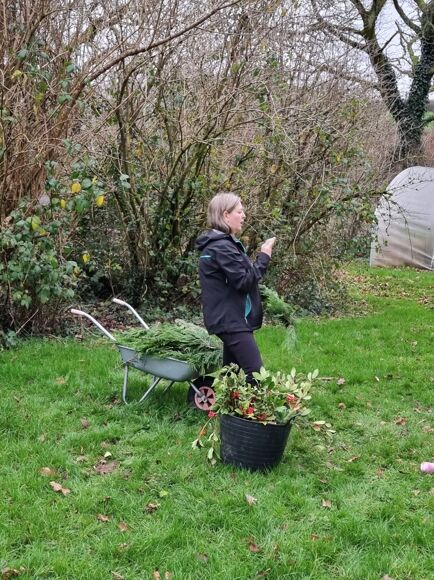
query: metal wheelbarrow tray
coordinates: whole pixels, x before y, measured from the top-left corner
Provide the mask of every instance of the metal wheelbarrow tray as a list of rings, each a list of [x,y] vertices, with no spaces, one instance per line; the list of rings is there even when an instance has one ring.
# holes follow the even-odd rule
[[[208,411],[215,402],[215,393],[211,386],[213,379],[208,376],[200,376],[194,368],[184,361],[171,358],[159,358],[154,356],[142,355],[130,347],[117,344],[124,366],[124,378],[122,390],[122,400],[127,403],[128,378],[130,366],[152,376],[151,384],[138,401],[145,402],[163,378],[169,382],[164,391],[168,390],[175,382],[185,382],[189,383],[188,401],[201,410]],[[87,318],[97,326],[101,332],[107,336],[111,341],[116,342],[114,336],[101,325],[94,317],[83,311],[71,308],[71,313]],[[134,308],[124,301],[114,298],[113,302],[126,307],[133,313],[145,329],[150,329]],[[207,369],[208,373],[217,369]]]

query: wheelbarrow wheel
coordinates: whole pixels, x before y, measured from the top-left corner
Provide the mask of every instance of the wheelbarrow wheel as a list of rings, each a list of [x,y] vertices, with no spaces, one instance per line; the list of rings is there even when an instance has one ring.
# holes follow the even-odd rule
[[[214,378],[210,376],[196,378],[193,382],[196,388],[200,391],[201,395],[198,395],[191,385],[188,391],[187,398],[188,403],[199,410],[206,412],[210,410],[215,401],[215,392],[212,386]]]

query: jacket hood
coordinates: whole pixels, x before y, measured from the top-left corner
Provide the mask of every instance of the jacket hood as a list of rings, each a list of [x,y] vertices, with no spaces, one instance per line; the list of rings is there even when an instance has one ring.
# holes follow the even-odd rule
[[[201,251],[211,242],[221,239],[227,238],[232,239],[230,235],[220,231],[214,230],[208,230],[200,235],[197,239],[195,245],[196,250]]]

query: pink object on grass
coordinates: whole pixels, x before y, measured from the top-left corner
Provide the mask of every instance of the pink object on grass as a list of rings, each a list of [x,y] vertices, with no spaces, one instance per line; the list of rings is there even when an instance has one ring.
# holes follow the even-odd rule
[[[428,462],[422,462],[420,466],[420,471],[424,473],[430,473],[430,474],[434,473],[434,463]]]

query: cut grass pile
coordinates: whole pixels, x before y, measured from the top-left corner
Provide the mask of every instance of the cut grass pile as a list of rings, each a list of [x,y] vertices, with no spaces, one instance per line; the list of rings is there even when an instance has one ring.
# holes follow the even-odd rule
[[[219,464],[213,468],[206,464],[205,454],[190,448],[204,419],[186,405],[186,385],[175,385],[168,393],[156,392],[145,405],[119,403],[122,372],[119,354],[106,340],[88,342],[32,340],[13,351],[0,353],[0,434],[0,570],[16,570],[21,578],[120,579],[170,578],[177,579],[222,579],[271,578],[426,579],[434,577],[434,476],[419,474],[419,464],[434,457],[434,417],[432,412],[434,379],[434,313],[429,303],[418,298],[433,295],[433,275],[406,271],[367,271],[350,270],[350,277],[363,276],[367,285],[354,284],[355,291],[367,304],[365,316],[327,320],[303,320],[298,326],[298,341],[294,352],[285,349],[285,329],[267,326],[257,335],[267,368],[289,370],[294,366],[305,373],[318,367],[325,380],[313,393],[312,408],[314,419],[331,421],[337,432],[332,440],[324,440],[317,432],[293,428],[282,464],[268,474],[249,473]],[[131,388],[143,390],[144,373],[131,372]],[[385,297],[374,290],[390,275],[394,282]],[[413,289],[405,297],[398,289],[409,286]],[[54,491],[52,482],[60,484],[60,491]]]

